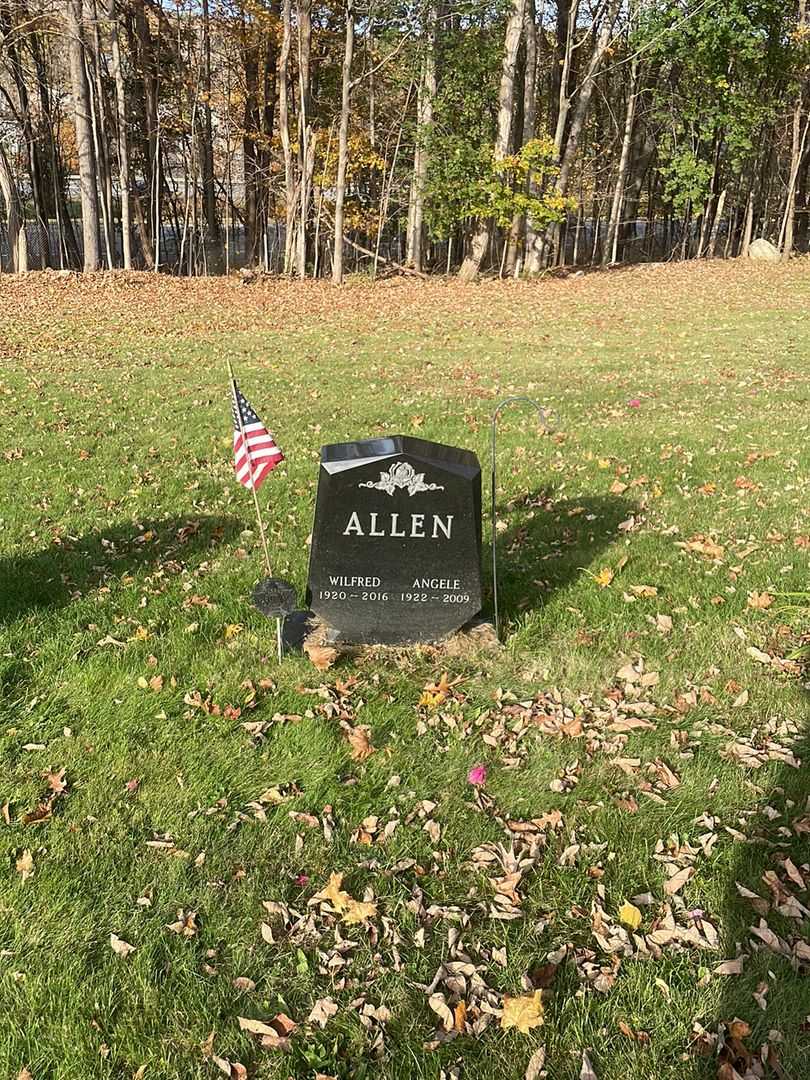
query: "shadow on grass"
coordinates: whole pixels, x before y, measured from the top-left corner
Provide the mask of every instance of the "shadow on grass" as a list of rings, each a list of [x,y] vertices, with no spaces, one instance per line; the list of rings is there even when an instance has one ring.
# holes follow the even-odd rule
[[[171,570],[192,558],[234,537],[243,527],[243,523],[235,518],[216,516],[189,516],[120,524],[78,537],[63,535],[45,549],[32,554],[0,558],[0,626],[6,625],[37,610],[54,610],[64,607],[87,592],[124,575],[152,569],[159,565]]]
[[[719,1046],[707,1047],[701,1077],[771,1076],[779,1080],[807,1080],[810,1054],[810,920],[795,903],[810,908],[810,784],[807,779],[810,762],[810,727],[805,726],[789,748],[797,764],[782,763],[762,778],[753,770],[748,777],[759,790],[752,790],[751,809],[756,815],[749,842],[736,842],[721,921],[727,947],[722,959],[734,959],[736,949],[744,956],[742,974],[725,977],[714,1023],[705,1023],[707,1030],[724,1035]],[[803,685],[799,692],[810,712],[810,665],[798,675]],[[729,1028],[735,1018],[743,1021],[751,1030]],[[784,746],[787,741],[779,731],[772,738]],[[738,885],[757,897],[741,895]]]
[[[592,496],[579,499],[555,499],[553,489],[545,488],[527,494],[518,500],[496,507],[497,518],[507,523],[507,529],[497,537],[497,551],[500,619],[507,623],[549,601],[553,594],[564,589],[595,562],[599,554],[620,537],[619,525],[630,517],[637,508],[632,502],[616,496]],[[491,547],[487,545],[483,555],[491,575]],[[488,609],[492,609],[491,579],[488,594]]]

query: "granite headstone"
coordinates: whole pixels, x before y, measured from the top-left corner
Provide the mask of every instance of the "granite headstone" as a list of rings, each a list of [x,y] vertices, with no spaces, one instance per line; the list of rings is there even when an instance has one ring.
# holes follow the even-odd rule
[[[470,451],[406,436],[392,436],[330,445],[322,448],[308,582],[308,601],[312,610],[333,630],[337,640],[353,643],[393,644],[436,640],[455,631],[479,613],[481,606],[481,469],[476,455]]]

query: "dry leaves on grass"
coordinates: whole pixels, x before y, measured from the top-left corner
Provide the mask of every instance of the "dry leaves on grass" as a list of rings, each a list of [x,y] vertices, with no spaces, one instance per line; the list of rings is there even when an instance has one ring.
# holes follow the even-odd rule
[[[59,800],[66,796],[68,787],[65,777],[65,767],[60,769],[47,771],[42,775],[47,784],[47,791],[34,810],[25,813],[22,818],[22,824],[27,825],[38,825],[50,820],[53,814],[56,805]]]
[[[698,534],[685,542],[676,542],[676,546],[688,552],[700,554],[706,558],[715,561],[722,560],[725,553],[725,548],[721,545],[712,537]]]

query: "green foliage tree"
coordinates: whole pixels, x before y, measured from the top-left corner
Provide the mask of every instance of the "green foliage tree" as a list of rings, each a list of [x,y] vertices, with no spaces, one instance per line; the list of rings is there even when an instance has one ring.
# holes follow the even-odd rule
[[[516,214],[525,215],[538,231],[553,222],[563,220],[567,211],[575,206],[574,200],[559,195],[551,184],[559,171],[552,138],[545,136],[530,140],[517,153],[497,158],[491,144],[475,147],[458,136],[448,147],[445,142],[430,158],[434,163],[428,180],[426,210],[429,229],[434,237],[445,239],[457,227],[469,218],[492,218],[500,228],[508,228]]]

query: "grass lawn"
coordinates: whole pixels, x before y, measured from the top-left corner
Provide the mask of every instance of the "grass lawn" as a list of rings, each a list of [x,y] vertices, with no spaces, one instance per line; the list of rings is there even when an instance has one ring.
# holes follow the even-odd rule
[[[805,763],[808,694],[801,652],[809,614],[797,593],[807,590],[810,535],[810,264],[799,259],[788,267],[740,263],[653,267],[530,284],[350,283],[341,293],[323,284],[156,281],[145,275],[68,281],[40,275],[0,283],[0,1077],[41,1080],[338,1077],[522,1079],[529,1063],[553,1080],[691,1080],[763,1075],[804,1080],[810,1063],[810,784]],[[554,433],[540,437],[530,413],[506,412],[501,423],[498,529],[507,647],[499,654],[443,655],[429,648],[345,662],[322,674],[301,656],[275,664],[273,627],[247,603],[263,565],[249,497],[233,480],[225,358],[289,459],[261,489],[278,572],[304,591],[320,444],[397,432],[473,448],[487,468],[488,419],[497,399],[526,392],[555,409]],[[424,687],[445,673],[458,684],[420,705]],[[484,787],[468,784],[469,768],[486,764]]]

